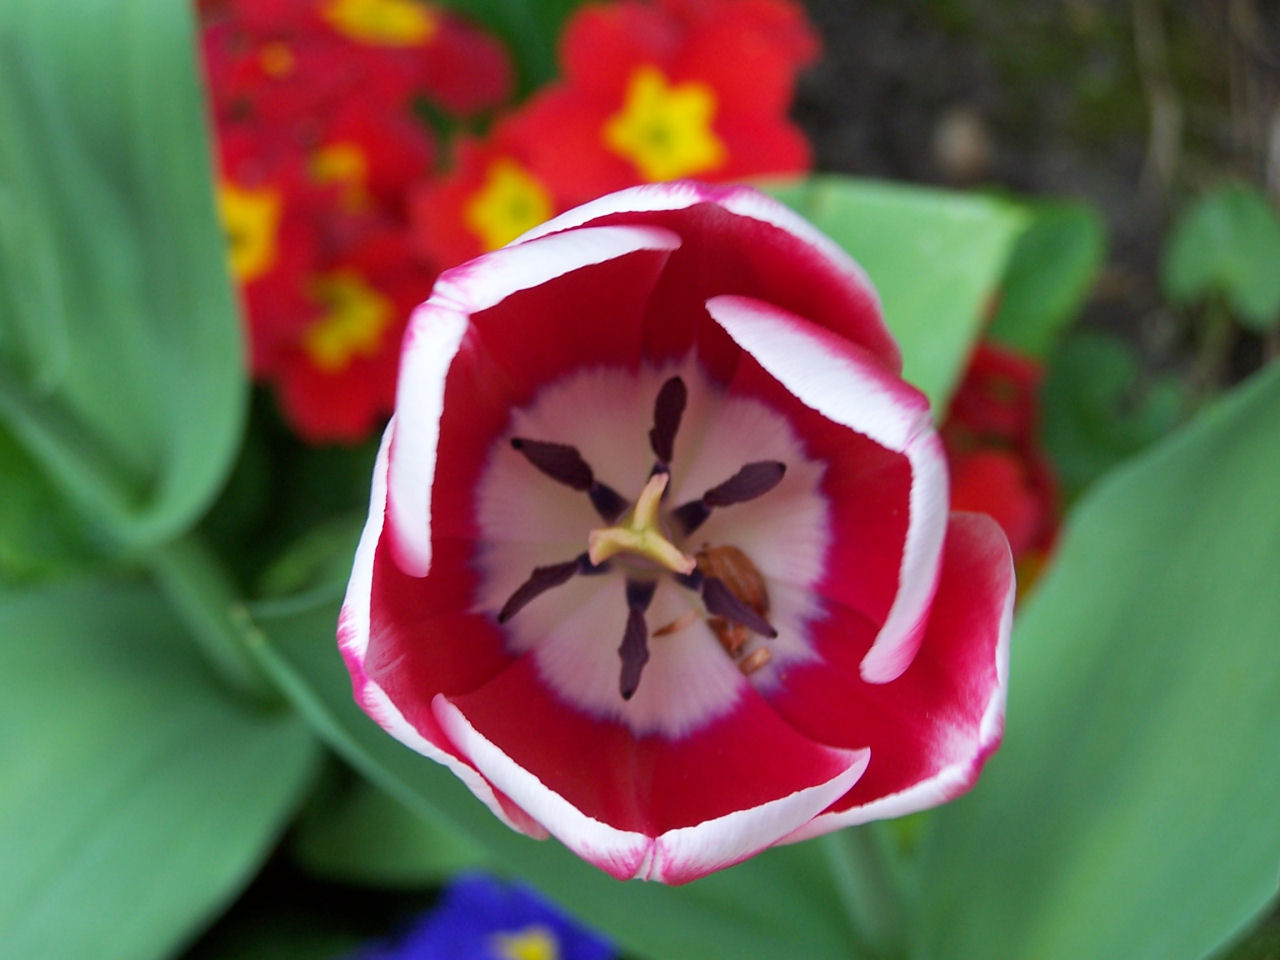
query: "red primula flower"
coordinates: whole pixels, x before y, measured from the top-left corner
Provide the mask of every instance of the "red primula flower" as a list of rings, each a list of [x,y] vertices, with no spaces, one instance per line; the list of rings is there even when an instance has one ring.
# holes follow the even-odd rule
[[[337,186],[340,201],[349,212],[375,207],[399,220],[403,218],[409,190],[434,164],[434,143],[428,130],[403,111],[387,109],[378,105],[352,100],[343,103],[317,124],[319,128],[309,152],[309,172],[317,182]]]
[[[570,204],[635,183],[689,177],[718,180],[803,171],[810,166],[810,151],[804,135],[786,118],[797,69],[813,57],[818,47],[797,6],[763,0],[724,0],[655,4],[628,0],[584,7],[567,23],[561,48],[566,80],[535,96],[520,112],[518,124],[527,140],[531,167],[552,182]]]
[[[463,137],[455,142],[455,164],[449,174],[420,183],[410,194],[409,212],[416,249],[425,259],[443,267],[456,265],[504,245],[566,207],[562,197],[552,192],[551,184],[530,168],[524,139],[508,135],[509,122],[499,122],[483,141]]]
[[[296,74],[327,90],[340,82],[347,92],[403,105],[409,93],[420,93],[449,112],[465,114],[498,106],[511,96],[512,69],[504,47],[496,39],[443,7],[418,0],[230,0],[228,5],[235,23],[260,45],[297,55],[336,49],[342,55],[327,75],[304,70]]]
[[[952,475],[952,499],[954,508],[989,513],[1002,525],[1021,568],[1024,556],[1037,564],[1051,549],[1056,536],[1059,518],[1057,481],[1046,457],[1040,447],[1038,390],[1043,373],[1034,360],[990,343],[979,343],[953,400],[946,422],[941,429]]]
[[[1014,579],[1007,541],[989,517],[948,512],[946,461],[923,395],[900,380],[901,360],[864,274],[840,249],[791,212],[752,190],[677,183],[628,189],[564,214],[503,248],[443,274],[406,332],[396,409],[377,461],[369,519],[358,550],[337,634],[358,702],[395,737],[454,771],[506,824],[536,837],[551,834],[611,875],[681,883],[741,860],[768,846],[938,804],[968,789],[1001,736]]]
[[[566,77],[499,122],[484,141],[459,141],[450,173],[419,185],[411,202],[413,227],[420,252],[445,267],[499,247],[561,210],[633,183],[692,176],[718,181],[768,173],[793,173],[809,167],[809,149],[801,133],[786,120],[797,70],[816,56],[817,42],[799,7],[783,0],[666,0],[659,4],[628,2],[583,7],[567,24],[562,51]]]
[[[314,443],[335,442],[353,443],[364,439],[392,410],[401,340],[410,311],[427,295],[434,277],[411,257],[401,232],[387,231],[370,238],[338,260],[311,274],[305,283],[308,300],[307,321],[287,339],[272,346],[277,360],[268,375],[275,385],[285,417],[302,438]]]

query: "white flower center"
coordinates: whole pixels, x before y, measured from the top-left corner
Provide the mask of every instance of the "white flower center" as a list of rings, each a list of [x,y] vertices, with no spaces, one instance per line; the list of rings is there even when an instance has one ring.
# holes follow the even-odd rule
[[[482,539],[475,561],[482,574],[476,609],[503,620],[511,651],[534,656],[543,681],[564,701],[601,719],[623,721],[637,734],[683,735],[727,711],[748,683],[767,690],[791,662],[812,658],[807,624],[822,613],[812,589],[822,576],[829,535],[828,505],[820,487],[824,466],[807,457],[787,418],[757,399],[728,395],[689,360],[677,367],[631,371],[615,368],[585,368],[543,388],[531,404],[512,413],[509,432],[494,441],[477,492],[477,517]],[[609,545],[587,556],[588,543]],[[680,558],[698,562],[691,574]]]

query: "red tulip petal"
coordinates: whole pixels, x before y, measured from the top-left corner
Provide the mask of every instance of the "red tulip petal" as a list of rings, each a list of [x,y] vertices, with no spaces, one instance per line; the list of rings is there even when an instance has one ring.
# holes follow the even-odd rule
[[[810,321],[766,303],[744,297],[722,296],[710,299],[706,307],[714,318],[753,359],[797,398],[829,420],[862,434],[886,449],[905,455],[912,468],[908,523],[899,569],[896,595],[873,646],[861,664],[863,679],[884,684],[906,670],[918,647],[936,583],[947,512],[947,478],[941,445],[931,427],[927,398],[901,380],[885,372],[862,349]]]
[[[504,795],[495,789],[464,759],[458,755],[448,740],[439,730],[429,712],[416,723],[411,722],[369,671],[373,608],[379,601],[374,597],[375,561],[380,551],[387,490],[388,456],[395,425],[393,421],[384,434],[373,476],[370,514],[357,549],[353,569],[338,624],[338,645],[352,678],[354,699],[377,723],[410,748],[448,767],[495,815],[514,829],[537,838],[546,838],[547,832]],[[396,674],[381,670],[383,681],[400,682]],[[417,636],[414,646],[421,646],[422,636]]]
[[[712,296],[734,293],[759,298],[804,316],[865,348],[890,374],[901,372],[901,355],[882,318],[878,298],[863,270],[841,248],[794,212],[750,187],[715,187],[684,181],[638,186],[600,198],[562,214],[522,236],[529,240],[589,223],[643,223],[668,228],[682,237],[681,249],[673,253],[651,303],[653,323],[645,341],[649,356],[656,360],[681,357],[710,324],[700,302]],[[711,369],[712,375],[726,377],[730,371]]]
[[[858,678],[854,660],[845,660],[840,616],[815,627],[815,642],[821,661],[792,668],[785,686],[767,694],[774,708],[801,732],[830,739],[839,730],[845,743],[870,744],[872,755],[867,774],[825,814],[787,838],[794,841],[846,826],[914,812],[949,800],[971,787],[987,757],[996,749],[1002,736],[1010,633],[1015,586],[1010,551],[998,525],[984,515],[955,513],[948,528],[941,577],[921,649],[907,671],[890,685],[866,684]]]
[[[794,733],[746,683],[740,683],[740,696],[727,713],[680,738],[637,737],[626,724],[585,715],[547,691],[532,657],[525,657],[481,690],[461,697],[436,699],[436,716],[457,747],[490,780],[576,853],[620,879],[635,877],[681,883],[742,860],[800,827],[827,803],[846,792],[865,768],[865,751],[831,749]]]
[[[663,229],[637,227],[607,227],[547,238],[515,248],[505,247],[442,274],[429,300],[414,313],[404,341],[397,404],[399,422],[389,479],[389,511],[397,559],[407,574],[423,576],[431,566],[432,502],[447,379],[469,333],[468,361],[488,363],[505,375],[514,404],[527,403],[539,385],[552,381],[558,373],[606,357],[639,357],[636,343],[629,344],[616,318],[602,312],[600,324],[582,324],[580,316],[565,317],[556,280],[573,274],[576,304],[590,303],[593,291],[606,303],[651,282],[659,263],[648,270],[611,271],[593,278],[584,269],[642,251],[666,253],[679,245],[679,238]],[[521,322],[504,324],[501,311],[482,320],[476,316],[527,290]],[[538,315],[547,315],[555,322],[550,326],[538,324]],[[487,320],[496,328],[486,337]],[[530,317],[529,307],[541,311]]]

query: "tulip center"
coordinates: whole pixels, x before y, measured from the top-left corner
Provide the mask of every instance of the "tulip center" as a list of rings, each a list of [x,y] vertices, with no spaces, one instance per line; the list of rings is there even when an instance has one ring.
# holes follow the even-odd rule
[[[689,398],[683,378],[673,375],[662,384],[656,399],[648,437],[654,460],[647,480],[633,504],[602,482],[574,445],[516,436],[510,443],[533,467],[556,482],[585,494],[604,524],[589,531],[586,551],[569,561],[534,568],[526,580],[509,595],[497,616],[504,624],[543,593],[566,583],[576,576],[601,574],[617,566],[624,574],[627,618],[618,652],[620,660],[618,693],[625,702],[634,696],[649,658],[649,639],[671,637],[702,618],[745,675],[754,672],[772,659],[768,649],[758,646],[748,654],[745,647],[750,633],[770,640],[778,634],[768,619],[769,603],[762,576],[745,552],[734,546],[705,544],[692,555],[683,545],[709,518],[714,510],[751,501],[768,493],[784,478],[786,464],[776,460],[751,461],[695,499],[670,508],[665,506],[677,432]],[[650,632],[645,616],[659,584],[666,577],[692,595],[690,613]]]
[[[595,566],[614,556],[624,554],[648,560],[662,568],[681,574],[691,574],[696,566],[696,559],[680,551],[667,537],[661,526],[659,514],[660,501],[670,479],[668,472],[662,471],[651,475],[636,503],[622,524],[591,530],[588,539],[588,558]]]

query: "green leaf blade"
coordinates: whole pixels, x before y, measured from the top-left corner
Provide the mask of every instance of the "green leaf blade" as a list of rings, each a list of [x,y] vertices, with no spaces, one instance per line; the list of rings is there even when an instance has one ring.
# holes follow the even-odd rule
[[[900,345],[904,360],[904,378],[927,394],[936,412],[942,412],[963,371],[971,348],[985,322],[1015,240],[1026,223],[1026,214],[1012,203],[984,197],[834,176],[817,176],[799,183],[769,185],[768,191],[826,233],[862,265],[880,295],[886,322]]]
[[[1129,960],[1198,960],[1238,931],[1275,895],[1280,853],[1274,806],[1280,782],[1280,668],[1275,641],[1280,605],[1273,577],[1280,566],[1280,516],[1272,489],[1280,464],[1280,368],[1273,368],[1095,489],[1075,514],[1050,573],[1015,628],[1006,742],[972,795],[938,812],[927,841],[921,955],[932,960],[1118,958]]]
[[[210,919],[254,872],[312,778],[319,758],[314,739],[294,717],[246,712],[219,693],[179,634],[180,628],[153,593],[130,585],[83,582],[0,595],[0,672],[12,679],[0,704],[0,734],[7,746],[0,758],[0,915],[0,939],[9,955],[57,960],[88,956],[110,960],[142,960],[165,957]]]
[[[1166,296],[1176,304],[1185,306],[1214,295],[1222,296],[1240,320],[1261,333],[1274,328],[1280,321],[1280,220],[1263,195],[1245,184],[1227,183],[1204,194],[1187,207],[1176,220],[1164,251],[1161,280]]]
[[[190,7],[157,0],[81,4],[71,18],[61,8],[28,0],[15,0],[0,11],[0,166],[0,208],[14,212],[16,223],[0,231],[0,243],[18,259],[5,273],[7,291],[0,299],[0,416],[64,491],[127,546],[147,546],[179,533],[206,507],[227,474],[238,443],[247,401],[247,375],[223,242],[213,211],[210,153],[195,63]]]

